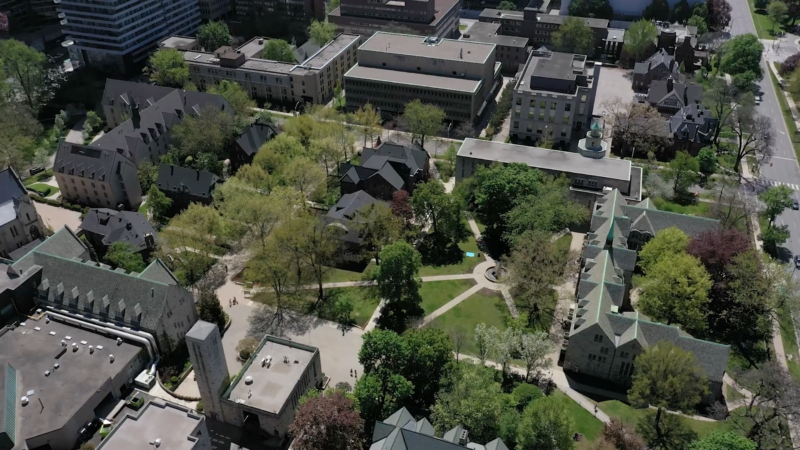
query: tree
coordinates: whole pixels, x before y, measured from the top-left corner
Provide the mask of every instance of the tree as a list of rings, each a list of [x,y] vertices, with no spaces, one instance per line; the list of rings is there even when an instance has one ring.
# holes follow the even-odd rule
[[[372,203],[365,206],[356,211],[356,215],[354,220],[358,225],[358,234],[362,241],[362,247],[368,252],[370,252],[370,260],[373,255],[377,264],[380,264],[380,251],[387,245],[399,239],[401,232],[402,225],[400,219],[395,216],[389,207],[382,203]]]
[[[236,350],[238,355],[241,359],[245,361],[249,359],[258,348],[259,340],[253,337],[248,336],[248,337],[243,338],[237,343]]]
[[[160,234],[162,252],[171,257],[162,259],[172,260],[171,267],[178,277],[183,279],[184,285],[194,287],[208,271],[210,263],[221,250],[220,245],[226,242],[227,229],[219,213],[215,208],[197,203],[191,203],[188,208],[170,220],[168,225],[163,228]]]
[[[686,249],[689,242],[689,238],[683,231],[676,227],[671,227],[660,231],[656,235],[656,236],[646,243],[639,253],[639,260],[638,264],[644,273],[648,274],[650,269],[657,263],[664,259],[669,259],[686,252]]]
[[[605,440],[613,444],[615,449],[622,450],[646,450],[646,447],[641,438],[625,425],[620,419],[612,418],[609,423],[603,423],[602,434]]]
[[[550,234],[539,231],[525,232],[515,243],[506,265],[509,273],[507,283],[511,290],[513,295],[526,301],[525,307],[528,311],[528,324],[532,325],[551,312],[543,310],[544,306],[549,304],[555,294],[552,287],[560,285],[565,276],[565,266],[567,257],[550,238]]]
[[[630,55],[634,57],[637,62],[649,55],[644,54],[654,43],[658,35],[658,30],[652,22],[645,20],[641,20],[637,22],[634,22],[626,32],[624,36],[624,40],[623,49]]]
[[[99,115],[94,111],[88,111],[86,115],[85,122],[86,123],[93,128],[97,128],[103,124],[103,119],[99,117]]]
[[[789,226],[785,224],[783,225],[771,225],[766,230],[762,230],[762,240],[765,250],[772,255],[777,255],[777,247],[786,242],[790,236]]]
[[[688,189],[696,183],[699,179],[699,162],[686,151],[681,151],[676,154],[674,159],[670,162],[668,168],[664,173],[664,180],[673,181],[673,191],[676,197],[684,197],[688,195]]]
[[[413,208],[411,205],[407,191],[400,189],[402,190],[395,191],[392,196],[392,201],[390,207],[393,214],[404,222],[407,227],[413,218]]]
[[[224,151],[228,148],[236,134],[233,119],[230,114],[210,105],[202,107],[199,115],[186,114],[181,123],[174,125],[172,131],[172,146],[182,158],[192,157],[194,161],[202,154],[207,154],[217,156],[222,156]]]
[[[225,22],[221,21],[211,21],[205,24],[204,24],[199,27],[196,35],[202,48],[209,52],[213,52],[221,47],[231,45],[233,39]]]
[[[532,372],[540,370],[548,370],[552,364],[552,360],[546,357],[552,351],[554,346],[547,333],[543,332],[536,332],[534,333],[526,333],[521,335],[520,339],[518,352],[520,357],[525,363],[526,373],[525,380],[529,379]]]
[[[582,19],[575,17],[567,17],[557,30],[552,35],[553,44],[556,50],[562,52],[592,55],[594,44],[594,35],[592,29],[586,25]]]
[[[183,87],[189,80],[189,75],[188,64],[184,59],[182,53],[175,49],[163,48],[155,52],[150,58],[145,73],[149,73],[150,81],[158,85],[177,88]]]
[[[692,15],[687,22],[687,25],[697,27],[698,34],[704,34],[708,32],[707,23],[706,18],[696,15]]]
[[[335,35],[337,29],[336,25],[329,22],[327,20],[321,21],[313,20],[308,28],[309,39],[320,47],[321,47],[332,41]]]
[[[513,11],[517,9],[517,8],[516,4],[512,1],[508,0],[504,0],[498,5],[497,9],[502,10]]]
[[[687,0],[681,0],[676,3],[673,9],[671,19],[672,23],[685,23],[692,15],[692,10]]]
[[[330,266],[334,264],[336,253],[339,247],[339,241],[330,227],[324,226],[314,214],[301,209],[295,216],[282,222],[281,226],[275,232],[279,249],[296,261],[300,271],[309,271],[309,276],[316,284],[318,289],[317,298],[317,304],[322,303],[325,299],[323,284],[325,276],[330,270]]]
[[[731,13],[732,9],[730,3],[726,0],[707,0],[705,3],[707,10],[707,14],[703,17],[707,17],[709,29],[712,31],[723,31],[731,22]]]
[[[769,0],[755,0],[754,3],[754,9],[759,10],[765,10],[769,2]]]
[[[255,155],[252,164],[261,168],[267,173],[271,175],[275,175],[279,173],[290,159],[296,156],[301,156],[305,154],[305,146],[295,137],[285,132],[279,134],[264,144]]]
[[[570,16],[596,18],[606,19],[610,20],[613,15],[613,9],[607,0],[574,0],[569,4],[568,15]]]
[[[643,18],[647,20],[665,21],[669,21],[671,13],[670,10],[670,6],[667,0],[652,0],[651,4],[646,7],[643,12]]]
[[[214,194],[215,204],[223,218],[231,222],[243,225],[252,237],[261,248],[266,247],[268,239],[279,225],[289,217],[293,208],[299,205],[300,201],[297,195],[289,189],[283,188],[274,189],[268,196],[258,192],[257,187],[245,180],[238,174],[216,188]]]
[[[713,137],[713,143],[719,147],[719,136],[722,128],[729,124],[730,118],[733,112],[738,106],[742,99],[742,94],[724,80],[715,78],[711,82],[711,88],[704,91],[703,99],[703,103],[711,112],[713,116],[719,120],[720,126],[716,127]]]
[[[606,116],[610,123],[614,139],[623,142],[624,146],[631,149],[631,157],[637,151],[644,154],[659,149],[669,140],[669,136],[665,133],[658,131],[663,129],[663,116],[650,103],[627,102],[618,98],[612,101],[604,102],[602,107],[609,112]]]
[[[300,405],[289,428],[289,432],[295,436],[292,446],[296,450],[360,450],[362,445],[364,421],[356,410],[354,401],[337,390],[308,400]]]
[[[426,410],[435,403],[436,395],[444,385],[447,377],[455,368],[455,362],[453,356],[454,349],[453,344],[448,334],[441,330],[433,328],[422,328],[407,332],[403,337],[408,349],[408,357],[402,372],[403,376],[414,385],[414,394],[412,398],[413,403],[416,407]]]
[[[667,438],[673,428],[669,422],[664,420],[665,416],[677,417],[670,414],[664,414],[665,409],[688,412],[697,404],[707,392],[707,377],[692,353],[677,347],[669,341],[662,341],[650,347],[636,358],[636,369],[633,375],[632,385],[628,392],[628,397],[632,404],[643,407],[649,406],[657,408],[653,416],[648,416],[639,423],[650,422],[655,433],[647,443],[652,448],[671,448],[667,445]],[[637,426],[637,431],[642,427]]]
[[[754,34],[742,34],[734,37],[723,45],[720,50],[721,56],[719,68],[724,72],[733,75],[737,75],[747,72],[751,72],[756,75],[756,79],[761,80],[763,73],[760,63],[763,51],[763,45]]]
[[[529,405],[533,402],[544,397],[544,395],[540,389],[534,385],[526,383],[522,383],[513,389],[511,395],[516,404],[516,408],[521,412]]]
[[[687,450],[755,450],[758,448],[756,443],[732,431],[717,431],[699,440],[692,442],[687,448]]]
[[[46,168],[50,160],[50,156],[49,151],[45,148],[37,148],[34,153],[32,161],[35,167]]]
[[[772,154],[773,140],[771,119],[756,113],[753,102],[744,102],[732,113],[729,122],[731,131],[736,135],[737,146],[733,149],[736,153],[734,155],[734,171],[738,172],[742,161],[747,156],[754,156],[759,162],[768,159]]]
[[[164,193],[154,184],[152,184],[147,192],[147,200],[146,204],[149,215],[157,225],[162,226],[166,224],[169,219],[168,215],[172,205],[172,200],[166,197]]]
[[[517,450],[568,450],[573,448],[574,444],[573,437],[575,433],[575,424],[572,418],[555,397],[546,397],[533,402],[523,411],[517,432]]]
[[[253,113],[253,109],[256,105],[256,102],[250,98],[246,91],[238,83],[227,80],[222,80],[217,84],[209,87],[208,92],[212,94],[216,94],[222,96],[231,106],[236,118],[242,120],[249,119]]]
[[[513,354],[519,349],[520,333],[518,329],[514,327],[508,327],[502,331],[498,330],[496,327],[492,326],[486,332],[488,351],[488,356],[501,366],[501,372],[505,378],[507,372],[508,366]]]
[[[450,376],[445,384],[448,388],[440,391],[437,397],[430,416],[437,429],[447,430],[459,425],[469,430],[471,440],[478,442],[488,442],[498,436],[498,422],[503,410],[503,400],[500,384],[494,381],[493,371],[480,365],[464,361],[458,367]]]
[[[463,206],[459,199],[446,193],[443,184],[434,179],[417,185],[411,198],[411,203],[415,216],[419,222],[430,224],[434,233],[447,237],[452,242],[459,242],[465,233],[463,223],[461,219],[463,215]]]
[[[48,72],[46,64],[47,59],[43,53],[28,46],[24,43],[14,39],[5,39],[0,41],[0,61],[2,62],[3,70],[11,94],[16,97],[23,98],[28,108],[36,112],[49,95],[48,88]]]
[[[199,318],[207,322],[216,324],[221,332],[223,331],[226,321],[226,315],[223,310],[222,306],[216,294],[213,290],[201,290],[197,308]]]
[[[262,51],[262,58],[275,61],[284,62],[295,63],[296,59],[289,43],[282,39],[269,39]]]
[[[366,434],[370,435],[375,422],[386,418],[402,406],[406,399],[413,395],[414,386],[400,374],[392,374],[383,379],[378,374],[364,374],[356,383],[354,393],[361,415],[366,425]]]
[[[266,334],[282,335],[284,328],[291,319],[290,310],[297,303],[299,290],[307,280],[307,275],[302,270],[302,264],[292,254],[282,251],[275,238],[269,240],[263,249],[258,249],[249,262],[245,271],[247,278],[260,285],[268,287],[273,300],[270,305],[262,304],[253,310],[248,319],[248,335],[260,338]]]
[[[158,174],[158,167],[147,160],[142,160],[137,167],[138,180],[142,191],[144,192],[148,192],[153,184],[156,182]]]
[[[145,263],[140,253],[135,252],[133,246],[125,242],[119,241],[112,244],[109,248],[104,258],[106,262],[114,268],[121,268],[128,272],[141,273],[146,267]]]
[[[773,22],[772,31],[774,32],[776,24],[781,24],[786,21],[788,12],[788,8],[786,4],[780,1],[773,0],[769,4],[767,8],[768,16]]]
[[[716,159],[716,152],[710,147],[703,147],[698,153],[696,158],[699,165],[699,169],[703,174],[708,175],[712,174],[715,172],[717,164]]]
[[[62,109],[54,118],[54,129],[59,136],[63,131],[65,127],[66,122],[68,119],[68,113]]]
[[[657,422],[655,418],[659,413],[648,410],[636,425],[636,431],[649,446],[653,450],[684,450],[689,444],[697,439],[697,435],[678,415],[665,413]]]
[[[769,224],[774,224],[776,219],[783,211],[792,206],[792,201],[794,196],[794,192],[790,187],[783,185],[778,186],[771,186],[760,194],[759,195],[760,200],[764,203],[765,207],[764,213],[769,220]]]
[[[380,115],[370,103],[365,103],[361,108],[354,112],[354,120],[360,127],[359,129],[364,138],[364,147],[367,147],[367,142],[369,142],[371,147],[374,147],[374,137],[381,134],[381,119]]]
[[[560,178],[554,181],[545,180],[539,194],[527,196],[518,200],[518,204],[506,215],[507,237],[511,243],[527,232],[532,231],[557,232],[572,224],[581,223],[588,219],[588,211],[586,206],[575,201],[571,198],[567,178]]]
[[[281,172],[281,176],[285,183],[296,189],[304,202],[310,199],[314,193],[320,189],[325,187],[326,176],[322,167],[315,162],[304,156],[300,156],[290,160]]]
[[[726,270],[736,256],[747,251],[752,246],[749,237],[739,230],[731,228],[730,229],[710,230],[696,235],[691,239],[686,247],[687,253],[699,259],[715,283],[721,283],[726,277]]]
[[[388,330],[375,329],[363,335],[363,342],[358,354],[359,362],[363,367],[365,375],[376,375],[380,378],[387,378],[393,374],[399,374],[403,369],[410,356],[409,350],[408,346],[403,337],[392,331]]]
[[[478,356],[482,366],[484,365],[490,351],[491,338],[489,330],[483,322],[476,325],[474,332],[474,337],[477,348]]]
[[[445,118],[445,114],[443,110],[437,106],[429,104],[424,104],[418,99],[416,99],[406,105],[403,115],[403,119],[407,122],[413,139],[420,139],[420,146],[424,147],[425,139],[428,135],[433,135],[441,131],[442,123]]]
[[[696,333],[702,331],[706,328],[706,312],[709,301],[708,294],[712,284],[710,277],[698,259],[684,253],[661,259],[648,270],[646,279],[637,308],[652,319],[669,325],[677,323],[682,325],[685,330],[690,333]]]
[[[800,52],[798,52],[789,57],[784,61],[780,64],[779,73],[781,76],[786,77],[794,73],[798,67],[798,63],[800,63]]]
[[[421,256],[413,247],[404,241],[400,240],[383,248],[380,254],[381,265],[375,268],[373,275],[380,298],[385,300],[386,304],[378,323],[383,328],[402,332],[408,320],[422,315],[421,300],[419,289],[420,282],[417,277],[421,262]]]

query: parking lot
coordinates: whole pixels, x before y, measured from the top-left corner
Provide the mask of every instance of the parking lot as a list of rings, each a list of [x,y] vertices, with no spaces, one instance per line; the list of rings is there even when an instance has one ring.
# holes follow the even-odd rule
[[[602,114],[606,111],[602,104],[613,101],[618,98],[627,103],[632,101],[634,93],[632,87],[632,71],[624,69],[604,66],[600,69],[600,74],[597,93],[594,106],[594,114]]]

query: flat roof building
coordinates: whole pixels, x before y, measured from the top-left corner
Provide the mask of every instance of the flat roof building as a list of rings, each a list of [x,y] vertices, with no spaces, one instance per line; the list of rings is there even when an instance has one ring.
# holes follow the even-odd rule
[[[296,62],[284,62],[268,60],[260,56],[269,38],[255,37],[238,48],[224,47],[213,52],[200,51],[193,47],[188,48],[183,41],[174,37],[161,41],[160,47],[175,48],[182,52],[185,60],[189,66],[190,79],[202,90],[226,80],[239,83],[251,97],[267,100],[275,104],[290,105],[293,109],[298,102],[302,104],[308,103],[321,104],[327,103],[333,96],[335,88],[343,85],[343,74],[357,62],[356,50],[361,38],[357,35],[341,34],[304,60]]]
[[[568,144],[576,131],[578,136],[588,128],[591,122],[601,64],[597,63],[587,63],[587,56],[569,53],[551,52],[532,52],[514,88],[510,133],[515,138],[537,141],[548,140]]]
[[[340,6],[328,13],[328,20],[339,28],[343,32],[363,35],[368,37],[377,32],[400,32],[445,38],[458,36],[459,14],[461,7],[461,0],[382,0],[378,1],[366,0],[342,0]]]
[[[14,430],[11,449],[38,448],[44,446],[56,450],[66,450],[73,447],[83,426],[96,417],[95,410],[103,404],[114,402],[121,397],[121,389],[143,369],[148,361],[148,356],[135,342],[125,339],[118,342],[116,336],[92,331],[88,328],[69,325],[58,320],[46,319],[46,314],[40,314],[33,318],[29,318],[18,327],[7,327],[0,329],[0,372],[5,376],[0,376],[1,392],[12,392],[13,409],[8,408],[7,401],[0,402],[0,406],[7,423],[14,423]]]
[[[375,34],[358,48],[358,63],[345,74],[346,106],[348,110],[355,110],[369,102],[386,117],[402,114],[406,104],[416,99],[443,108],[447,120],[462,122],[473,122],[481,115],[501,83],[501,64],[495,61],[496,46],[492,44],[379,32]]]
[[[137,412],[126,410],[125,416],[116,422],[110,434],[102,441],[96,450],[151,450],[159,447],[170,450],[210,450],[212,446],[204,415],[184,407],[158,398],[150,398],[144,406]],[[154,446],[155,441],[159,444]]]
[[[512,36],[506,36],[499,33],[500,24],[495,23],[475,22],[460,39],[461,41],[487,43],[496,45],[497,49],[496,54],[496,60],[502,64],[503,73],[515,74],[519,71],[521,66],[525,64],[528,58],[529,53],[528,48],[529,39],[524,37]]]

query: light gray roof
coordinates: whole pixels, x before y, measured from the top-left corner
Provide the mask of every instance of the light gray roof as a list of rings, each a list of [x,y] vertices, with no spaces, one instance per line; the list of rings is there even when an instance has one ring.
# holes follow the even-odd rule
[[[503,35],[498,33],[501,24],[497,23],[479,22],[475,22],[461,38],[460,41],[471,41],[495,44],[501,46],[525,48],[528,44],[529,39],[524,37],[510,36]]]
[[[483,63],[494,54],[495,48],[494,44],[474,42],[464,42],[450,39],[432,38],[423,36],[381,32],[377,32],[359,47],[359,51],[370,51],[383,52],[396,55],[417,56],[440,60],[463,61],[469,63]]]
[[[345,75],[345,79],[355,79],[410,86],[420,86],[442,90],[454,91],[464,93],[474,93],[478,92],[482,84],[482,80],[473,80],[465,78],[450,77],[420,73],[416,73],[362,66],[356,63]]]
[[[151,399],[137,415],[127,414],[122,419],[117,421],[110,434],[102,441],[96,450],[151,450],[157,448],[149,442],[155,439],[161,439],[160,448],[167,450],[192,450],[199,447],[198,443],[188,436],[195,436],[204,420],[204,416],[193,411],[186,407],[166,402],[161,399]]]
[[[10,167],[0,171],[0,226],[4,225],[16,219],[18,212],[18,204],[23,198],[27,198],[27,192],[25,188],[14,171]]]
[[[201,341],[205,339],[214,332],[214,330],[218,328],[216,324],[213,324],[202,320],[198,320],[186,334],[186,338],[199,340]]]
[[[439,439],[434,434],[434,428],[426,418],[416,420],[406,408],[402,408],[380,423],[376,420],[369,450],[462,450],[466,448],[457,444],[464,427],[459,425],[448,431]],[[479,444],[470,442],[467,447],[473,449],[504,450],[509,450],[501,439],[497,438],[484,446]]]
[[[467,138],[459,149],[458,156],[488,161],[498,161],[504,163],[522,163],[534,168],[567,173],[587,175],[610,179],[630,181],[631,162],[627,160],[605,158],[601,159],[586,158],[577,153],[489,141]]]

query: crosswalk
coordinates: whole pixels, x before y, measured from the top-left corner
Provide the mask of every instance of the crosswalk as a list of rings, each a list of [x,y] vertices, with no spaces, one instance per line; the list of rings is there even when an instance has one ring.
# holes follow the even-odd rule
[[[783,185],[797,191],[800,191],[800,185],[782,182],[780,182],[772,180],[763,180],[766,182],[770,185],[773,186],[779,186]]]

